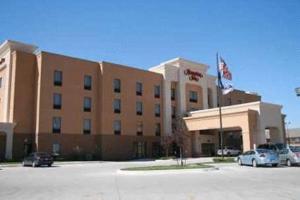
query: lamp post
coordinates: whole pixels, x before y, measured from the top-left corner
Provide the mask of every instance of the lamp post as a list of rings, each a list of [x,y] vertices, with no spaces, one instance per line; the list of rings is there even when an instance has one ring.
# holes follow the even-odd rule
[[[296,95],[299,96],[300,96],[300,87],[296,87],[298,88],[295,88]]]

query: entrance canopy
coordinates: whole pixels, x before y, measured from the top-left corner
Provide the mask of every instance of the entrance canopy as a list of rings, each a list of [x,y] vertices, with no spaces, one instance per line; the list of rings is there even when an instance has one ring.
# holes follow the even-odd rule
[[[278,105],[261,102],[252,102],[248,103],[230,106],[222,107],[222,120],[224,129],[231,128],[239,128],[242,130],[243,148],[244,150],[248,150],[257,146],[255,145],[261,144],[266,142],[266,137],[265,130],[267,129],[272,131],[271,137],[272,135],[271,141],[275,143],[278,142],[284,142],[284,134],[282,117],[281,110],[282,106]],[[215,108],[211,109],[201,110],[190,112],[189,116],[184,118],[188,131],[220,129],[219,108]]]

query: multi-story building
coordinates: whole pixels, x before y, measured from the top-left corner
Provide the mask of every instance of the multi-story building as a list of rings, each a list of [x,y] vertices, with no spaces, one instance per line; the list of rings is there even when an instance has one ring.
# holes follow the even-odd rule
[[[209,66],[179,58],[165,62],[147,71],[107,62],[98,62],[65,56],[38,50],[36,46],[13,41],[5,41],[0,47],[0,156],[17,159],[32,151],[43,151],[55,153],[68,157],[83,155],[105,160],[120,160],[145,157],[154,157],[160,155],[160,145],[161,137],[165,135],[172,135],[172,126],[176,115],[186,115],[184,119],[187,126],[187,131],[191,135],[190,144],[186,153],[190,156],[205,155],[219,146],[217,116],[217,96],[216,77],[206,73]],[[237,133],[239,146],[245,149],[253,148],[256,144],[266,142],[265,129],[271,129],[276,141],[284,141],[281,106],[261,102],[261,97],[255,94],[236,90],[223,97],[224,127],[229,134],[228,142],[235,140],[231,136]]]
[[[288,129],[286,132],[287,143],[289,143],[291,145],[300,146],[300,128],[290,128],[292,129]]]

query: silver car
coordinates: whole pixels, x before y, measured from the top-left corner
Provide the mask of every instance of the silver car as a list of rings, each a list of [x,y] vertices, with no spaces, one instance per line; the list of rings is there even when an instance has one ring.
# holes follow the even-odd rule
[[[254,167],[256,167],[262,165],[267,165],[278,166],[279,162],[279,157],[277,153],[271,150],[265,149],[255,149],[257,150],[253,150],[247,151],[237,157],[237,161],[239,164],[240,165],[250,165]]]
[[[279,151],[279,155],[280,163],[283,164],[288,165],[286,166],[299,165],[300,163],[300,147],[292,146],[287,146],[287,147]]]

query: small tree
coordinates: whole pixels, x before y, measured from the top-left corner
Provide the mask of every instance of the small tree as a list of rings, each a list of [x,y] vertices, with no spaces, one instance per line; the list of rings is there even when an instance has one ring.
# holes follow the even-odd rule
[[[163,148],[165,152],[165,156],[168,157],[169,155],[169,149],[171,144],[173,143],[174,139],[172,135],[165,135],[161,137],[161,145]]]
[[[173,135],[174,140],[179,148],[180,159],[180,163],[182,167],[183,165],[183,155],[188,146],[187,143],[190,136],[189,135],[187,132],[187,129],[184,121],[182,117],[183,116],[178,115],[175,119],[175,123],[173,129]]]

